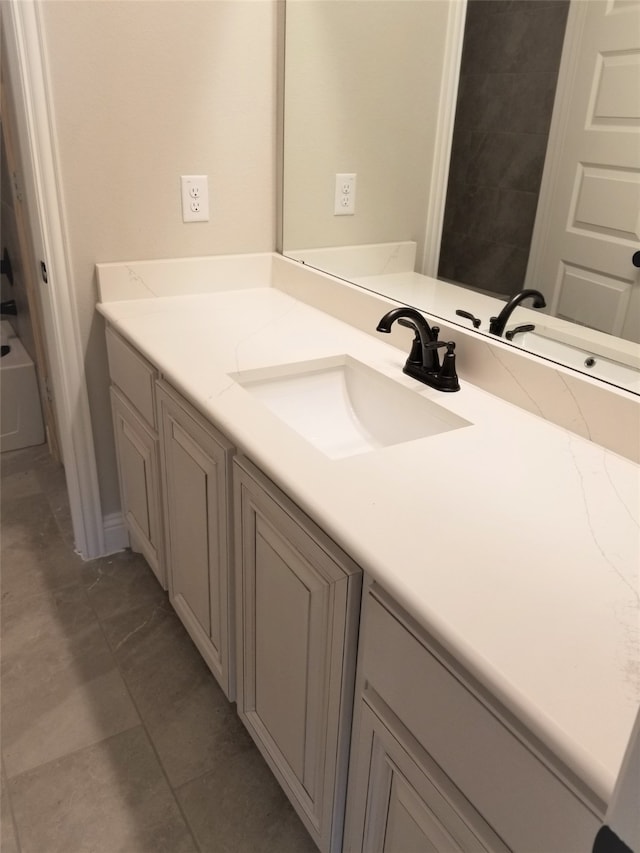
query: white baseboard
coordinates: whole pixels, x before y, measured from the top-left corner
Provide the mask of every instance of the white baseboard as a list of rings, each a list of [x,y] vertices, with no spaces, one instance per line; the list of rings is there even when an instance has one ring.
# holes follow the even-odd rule
[[[116,512],[103,517],[103,521],[105,556],[114,553],[121,551],[129,547],[129,538],[127,530],[125,526],[123,517],[121,512]]]

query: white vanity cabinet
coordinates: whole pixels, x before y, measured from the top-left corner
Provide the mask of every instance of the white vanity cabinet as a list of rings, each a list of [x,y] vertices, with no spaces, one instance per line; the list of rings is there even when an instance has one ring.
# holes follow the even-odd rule
[[[515,851],[579,853],[590,850],[602,816],[601,808],[579,782],[566,773],[505,712],[481,694],[477,686],[379,586],[367,583],[363,600],[354,727],[347,804],[344,853],[399,853],[403,851]]]
[[[163,381],[157,384],[157,402],[161,436],[166,556],[170,600],[185,627],[228,698],[233,699],[235,695],[233,640],[233,591],[231,561],[231,505],[230,488],[233,445]]]
[[[238,713],[321,851],[341,851],[361,584],[361,570],[278,489],[247,460],[239,457],[234,464],[236,551]]]
[[[505,694],[474,677],[475,664],[455,659],[456,632],[468,627],[457,623],[438,636],[435,621],[416,622],[377,582],[367,579],[362,597],[362,570],[304,512],[246,457],[235,455],[232,443],[158,375],[158,371],[110,327],[107,332],[114,420],[123,509],[133,546],[140,549],[162,582],[166,568],[172,604],[229,699],[237,698],[238,714],[322,853],[447,853],[454,850],[531,853],[588,853],[605,814],[605,804],[561,759],[572,753],[571,733],[559,734],[557,751],[534,736],[540,705],[504,684]],[[212,414],[237,427],[247,453],[280,447],[275,431],[264,445],[258,416],[249,428],[238,419],[253,411],[219,392],[209,397]],[[291,486],[291,494],[312,494],[289,467],[265,457]],[[390,586],[401,567],[388,564],[381,575]],[[555,665],[540,652],[540,669]],[[230,381],[223,375],[215,387],[227,390]]]
[[[110,391],[123,516],[132,549],[143,554],[162,586],[166,589],[158,438],[155,409],[155,383],[158,371],[109,326],[106,332],[107,347],[111,385]]]

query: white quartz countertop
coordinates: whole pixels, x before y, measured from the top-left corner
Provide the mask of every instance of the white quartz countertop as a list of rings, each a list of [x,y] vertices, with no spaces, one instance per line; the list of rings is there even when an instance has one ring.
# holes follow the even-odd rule
[[[460,393],[442,394],[403,375],[404,352],[310,307],[271,286],[227,292],[109,302],[98,309],[180,391],[283,489],[484,685],[606,802],[610,797],[640,702],[639,607],[640,527],[640,481],[638,465],[482,391],[463,380]],[[469,421],[471,425],[434,436],[337,460],[327,458],[265,408],[228,375],[256,368],[342,354],[354,357]]]

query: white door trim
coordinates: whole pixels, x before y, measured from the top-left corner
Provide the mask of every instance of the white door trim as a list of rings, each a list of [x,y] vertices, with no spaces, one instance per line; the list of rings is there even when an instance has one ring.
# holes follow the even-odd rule
[[[105,554],[105,540],[84,364],[84,355],[73,290],[54,130],[46,54],[42,30],[42,11],[35,0],[7,0],[2,8],[9,62],[13,79],[7,82],[12,86],[17,116],[17,133],[25,171],[24,180],[36,256],[45,260],[49,283],[40,282],[50,291],[42,301],[46,341],[53,381],[54,403],[58,422],[76,549],[84,559],[88,559]]]
[[[445,41],[442,78],[436,129],[435,145],[427,212],[422,267],[419,271],[428,276],[437,277],[444,217],[459,81],[466,15],[467,0],[450,0],[450,4]]]

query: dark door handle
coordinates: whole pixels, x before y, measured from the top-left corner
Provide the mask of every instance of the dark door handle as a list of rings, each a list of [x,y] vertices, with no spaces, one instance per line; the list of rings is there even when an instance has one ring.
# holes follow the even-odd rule
[[[640,268],[640,250],[634,253],[632,257],[632,262],[634,266]]]

